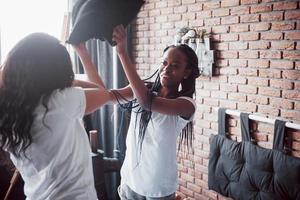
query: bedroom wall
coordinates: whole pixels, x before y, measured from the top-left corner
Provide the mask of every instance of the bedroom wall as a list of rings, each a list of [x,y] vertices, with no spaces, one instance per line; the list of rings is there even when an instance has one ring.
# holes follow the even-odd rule
[[[196,96],[197,108],[195,122],[195,139],[194,143],[195,151],[194,155],[178,154],[179,174],[179,180],[178,195],[192,199],[226,199],[221,195],[208,189],[207,181],[209,150],[209,135],[217,133],[218,126],[216,107],[222,107],[242,111],[254,113],[272,118],[282,118],[300,123],[300,19],[300,1],[243,0],[147,0],[133,25],[133,54],[140,76],[147,77],[160,65],[163,48],[172,43],[177,28],[185,26],[200,29],[205,29],[211,33],[212,48],[215,52],[214,77],[198,77]],[[253,123],[252,128],[259,145],[266,148],[272,148],[273,130],[272,125],[261,123]],[[291,155],[300,157],[300,131],[288,130],[293,141]],[[235,116],[229,120],[229,129],[232,139],[240,141],[239,121]]]

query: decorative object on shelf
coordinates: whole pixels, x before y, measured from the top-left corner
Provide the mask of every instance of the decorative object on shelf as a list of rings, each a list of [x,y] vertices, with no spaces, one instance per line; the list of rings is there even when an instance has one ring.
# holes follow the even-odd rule
[[[214,51],[210,49],[210,34],[205,31],[207,30],[203,29],[195,29],[187,27],[183,27],[179,29],[178,29],[175,36],[175,42],[174,40],[175,45],[182,44],[186,44],[192,48],[194,50],[198,57],[199,68],[201,75],[206,76],[212,76],[213,72],[212,73],[212,68],[214,60]]]

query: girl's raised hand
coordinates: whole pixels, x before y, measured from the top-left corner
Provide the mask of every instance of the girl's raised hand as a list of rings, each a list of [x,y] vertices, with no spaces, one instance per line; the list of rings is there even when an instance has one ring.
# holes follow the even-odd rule
[[[126,32],[124,27],[121,23],[121,25],[116,26],[113,31],[112,38],[113,41],[116,42],[116,50],[118,54],[121,54],[126,52]]]
[[[88,54],[88,52],[84,42],[83,43],[75,44],[72,45],[72,46],[79,56],[81,56],[87,54]]]

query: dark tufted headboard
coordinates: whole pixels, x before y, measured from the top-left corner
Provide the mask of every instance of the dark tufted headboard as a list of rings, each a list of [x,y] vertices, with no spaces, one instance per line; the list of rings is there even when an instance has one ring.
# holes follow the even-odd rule
[[[300,159],[295,157],[289,156],[283,153],[285,128],[285,121],[275,120],[274,134],[273,149],[266,149],[258,146],[251,142],[251,138],[249,128],[249,121],[248,114],[242,113],[240,118],[241,122],[242,142],[236,142],[227,138],[226,133],[226,118],[225,109],[220,108],[219,111],[219,130],[218,135],[212,135],[210,139],[210,153],[208,179],[209,188],[226,196],[236,199],[246,200],[248,199],[259,200],[300,200]]]

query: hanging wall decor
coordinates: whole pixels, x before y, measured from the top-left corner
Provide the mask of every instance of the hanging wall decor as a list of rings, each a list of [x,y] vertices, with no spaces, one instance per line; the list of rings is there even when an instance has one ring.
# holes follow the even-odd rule
[[[212,71],[214,60],[214,51],[210,49],[210,34],[207,33],[205,29],[201,30],[202,29],[193,29],[188,27],[184,27],[179,29],[178,29],[176,34],[175,37],[175,42],[174,40],[175,45],[182,44],[186,44],[188,45],[194,50],[198,57],[198,62],[200,73],[203,76],[212,76],[213,74],[213,69]]]

